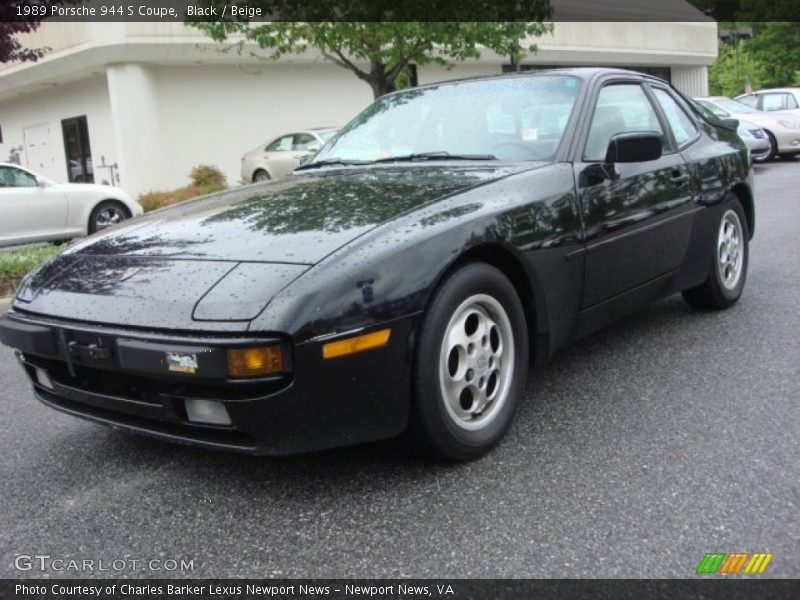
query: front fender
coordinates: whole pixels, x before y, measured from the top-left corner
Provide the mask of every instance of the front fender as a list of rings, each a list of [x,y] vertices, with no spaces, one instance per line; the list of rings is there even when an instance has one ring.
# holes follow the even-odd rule
[[[280,331],[291,334],[298,344],[315,337],[369,327],[374,324],[423,312],[439,281],[457,262],[477,249],[493,246],[502,248],[523,264],[531,287],[539,295],[537,317],[547,315],[552,304],[547,281],[555,272],[562,278],[566,255],[580,245],[580,229],[572,172],[568,165],[552,165],[522,173],[425,207],[383,225],[336,252],[308,271],[273,299],[264,312],[251,322],[250,331]],[[559,298],[562,291],[579,300],[580,290],[558,284],[552,299]],[[540,327],[547,329],[551,320],[547,319]]]

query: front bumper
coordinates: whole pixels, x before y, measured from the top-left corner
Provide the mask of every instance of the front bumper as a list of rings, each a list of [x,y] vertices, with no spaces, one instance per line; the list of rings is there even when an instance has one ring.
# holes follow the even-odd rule
[[[788,155],[800,154],[800,130],[793,130],[785,129],[776,131],[775,134],[779,154]]]
[[[121,429],[183,443],[254,454],[279,455],[337,447],[393,437],[404,431],[408,419],[415,316],[376,325],[393,329],[387,346],[335,359],[322,359],[322,341],[311,341],[294,345],[281,336],[222,337],[217,334],[187,337],[166,333],[123,330],[48,319],[15,312],[0,320],[0,341],[14,348],[33,385],[36,396],[47,405],[60,411]],[[289,367],[282,375],[251,381],[226,379],[226,373],[210,369],[203,378],[188,374],[160,372],[156,357],[169,349],[206,351],[208,358],[232,345],[282,342],[288,355]],[[231,418],[230,426],[199,424],[188,419],[185,407],[186,399],[207,399],[222,402]],[[37,370],[43,370],[48,375],[43,379]]]

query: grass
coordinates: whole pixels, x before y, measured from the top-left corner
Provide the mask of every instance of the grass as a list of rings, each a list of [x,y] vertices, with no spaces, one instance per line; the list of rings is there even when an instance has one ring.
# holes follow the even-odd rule
[[[0,298],[13,294],[21,278],[28,272],[33,269],[58,252],[61,248],[49,244],[45,245],[33,245],[7,251],[0,249]]]

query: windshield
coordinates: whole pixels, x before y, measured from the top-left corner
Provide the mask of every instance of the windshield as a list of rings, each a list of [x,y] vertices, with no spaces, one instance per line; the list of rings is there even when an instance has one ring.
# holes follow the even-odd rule
[[[715,103],[724,110],[732,114],[741,113],[756,113],[760,111],[735,100],[723,98],[713,100]]]
[[[330,144],[326,146],[308,166],[326,162],[353,162],[454,158],[477,160],[543,160],[553,156],[562,138],[580,87],[580,80],[574,77],[558,75],[540,75],[464,82],[412,89],[380,98],[351,121]]]

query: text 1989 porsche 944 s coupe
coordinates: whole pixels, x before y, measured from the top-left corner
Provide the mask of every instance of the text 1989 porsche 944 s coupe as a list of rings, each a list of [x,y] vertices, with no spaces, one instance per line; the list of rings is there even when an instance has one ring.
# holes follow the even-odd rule
[[[413,443],[437,456],[456,460],[476,457],[496,443],[509,428],[530,367],[544,364],[557,349],[656,299],[681,291],[691,307],[720,310],[734,304],[742,294],[755,219],[750,157],[733,124],[704,117],[666,82],[640,74],[611,69],[570,69],[450,82],[411,89],[380,98],[340,131],[314,159],[285,180],[212,195],[157,212],[92,237],[64,251],[25,279],[0,328],[3,342],[15,348],[40,400],[59,410],[127,430],[210,447],[262,454],[284,454],[389,438],[406,432]]]

